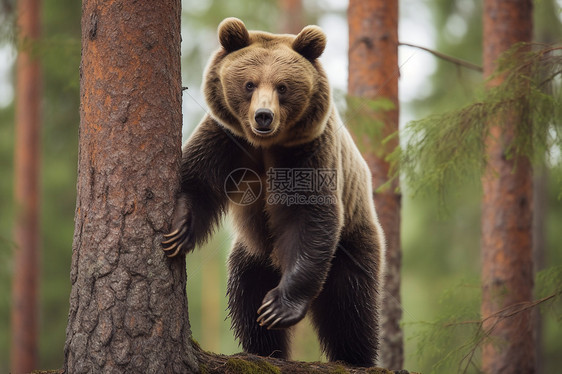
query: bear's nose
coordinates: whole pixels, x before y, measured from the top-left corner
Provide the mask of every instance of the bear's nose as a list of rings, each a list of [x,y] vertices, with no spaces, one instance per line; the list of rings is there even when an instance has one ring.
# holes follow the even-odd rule
[[[257,131],[263,133],[267,133],[271,131],[271,130],[270,126],[273,120],[274,114],[270,109],[264,108],[259,108],[255,113],[255,120],[258,126]]]

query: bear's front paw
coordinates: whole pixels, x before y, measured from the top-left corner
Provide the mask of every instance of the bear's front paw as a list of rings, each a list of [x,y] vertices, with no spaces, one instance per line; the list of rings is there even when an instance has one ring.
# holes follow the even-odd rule
[[[163,250],[168,257],[174,257],[180,254],[186,253],[194,249],[193,222],[192,214],[188,206],[186,195],[181,195],[176,202],[173,219],[172,220],[172,229],[170,233],[164,235],[164,239],[162,242]]]
[[[258,316],[257,322],[263,327],[267,327],[267,329],[281,329],[289,327],[295,324],[304,318],[309,304],[305,300],[299,301],[294,301],[288,300],[278,288],[274,288],[265,296],[261,306],[258,310],[259,318]]]

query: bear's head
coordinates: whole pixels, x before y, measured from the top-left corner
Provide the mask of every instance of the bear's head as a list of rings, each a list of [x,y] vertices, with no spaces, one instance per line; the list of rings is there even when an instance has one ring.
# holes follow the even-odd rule
[[[326,45],[326,36],[318,26],[307,26],[297,35],[279,35],[256,31],[248,31],[243,22],[235,18],[227,18],[218,26],[218,34],[221,47],[211,59],[207,67],[204,79],[204,93],[213,117],[235,135],[242,137],[255,146],[267,147],[273,145],[283,145],[287,146],[305,143],[315,139],[324,131],[331,108],[331,98],[329,85],[326,75],[317,59],[323,52]]]

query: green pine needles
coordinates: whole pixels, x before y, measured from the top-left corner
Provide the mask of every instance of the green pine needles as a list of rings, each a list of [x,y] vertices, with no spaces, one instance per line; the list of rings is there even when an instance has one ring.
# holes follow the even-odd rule
[[[479,309],[481,293],[477,278],[469,281],[463,280],[443,293],[439,302],[439,314],[431,321],[414,322],[405,327],[412,330],[411,337],[416,343],[417,348],[416,357],[418,363],[431,373],[461,373],[467,371],[469,367],[479,366],[480,357],[478,348],[482,340]]]
[[[500,345],[506,343],[501,341],[491,341],[490,335],[500,322],[507,320],[524,312],[535,309],[541,312],[541,317],[545,326],[553,325],[559,325],[562,320],[562,266],[553,266],[537,273],[535,279],[535,300],[511,305],[483,319],[480,315],[479,309],[481,297],[481,289],[477,279],[463,281],[444,292],[439,303],[439,313],[432,322],[416,322],[409,324],[413,331],[412,337],[417,343],[417,361],[430,369],[429,373],[481,373],[481,349],[484,344],[492,342]]]
[[[486,142],[492,126],[514,125],[513,135],[500,140],[505,144],[505,157],[509,159],[518,156],[528,157],[535,162],[547,162],[553,166],[562,164],[562,135],[562,97],[561,93],[562,55],[562,45],[543,45],[522,43],[514,46],[498,60],[498,69],[487,81],[489,88],[485,92],[482,99],[455,110],[410,122],[401,135],[404,140],[401,149],[396,149],[389,157],[394,166],[394,178],[400,170],[406,184],[416,193],[437,192],[442,199],[452,187],[469,182],[479,181],[487,165]],[[491,85],[499,78],[503,81],[498,85]]]

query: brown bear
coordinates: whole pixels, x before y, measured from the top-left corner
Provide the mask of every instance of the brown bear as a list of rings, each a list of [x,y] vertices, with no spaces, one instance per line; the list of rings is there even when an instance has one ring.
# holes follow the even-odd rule
[[[379,320],[378,313],[384,263],[384,238],[373,205],[370,171],[340,118],[332,101],[327,77],[318,59],[326,46],[326,36],[318,26],[307,26],[297,35],[280,35],[247,30],[243,22],[229,17],[219,25],[218,34],[221,47],[211,58],[204,76],[204,94],[210,110],[183,147],[181,171],[181,193],[176,204],[171,233],[165,236],[163,243],[165,253],[170,257],[186,253],[206,240],[224,212],[230,213],[237,232],[229,260],[228,301],[233,330],[246,352],[267,356],[287,358],[289,354],[289,328],[301,320],[309,310],[323,350],[331,361],[340,360],[359,366],[373,366],[377,355]]]

